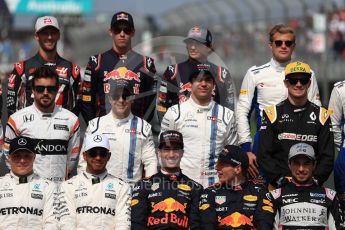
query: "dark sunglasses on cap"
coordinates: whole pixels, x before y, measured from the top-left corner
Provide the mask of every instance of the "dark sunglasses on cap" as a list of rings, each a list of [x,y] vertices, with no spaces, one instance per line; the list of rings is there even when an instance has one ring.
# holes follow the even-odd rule
[[[122,31],[126,34],[128,35],[132,33],[133,31],[133,29],[127,26],[114,26],[116,27],[112,27],[112,30],[114,34],[118,34],[122,32]]]
[[[58,88],[57,86],[42,86],[36,85],[35,87],[34,85],[34,90],[39,93],[43,93],[45,90],[46,88],[48,92],[49,93],[53,93],[57,92]]]
[[[121,93],[113,93],[111,96],[112,99],[115,100],[119,100],[121,98],[124,100],[130,100],[132,95],[129,93],[131,92],[129,92],[125,90],[126,91],[124,91]]]
[[[284,42],[285,44],[286,47],[290,47],[295,44],[295,41],[287,40],[288,41],[276,40],[275,39],[274,43],[276,47],[279,47],[283,45]]]
[[[108,152],[105,150],[92,150],[88,151],[89,156],[93,158],[98,157],[96,156],[101,156],[99,157],[104,158],[108,156]]]
[[[285,79],[292,85],[296,85],[298,82],[298,81],[303,85],[305,85],[309,83],[310,79],[311,78],[289,78]]]

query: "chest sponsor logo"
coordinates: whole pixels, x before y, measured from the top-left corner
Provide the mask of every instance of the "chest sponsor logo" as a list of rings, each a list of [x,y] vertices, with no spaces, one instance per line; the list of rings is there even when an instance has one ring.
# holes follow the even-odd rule
[[[34,114],[27,114],[23,116],[23,119],[24,123],[30,122],[34,121]]]
[[[105,198],[116,199],[116,195],[114,194],[109,193],[105,193]]]
[[[152,192],[153,191],[156,191],[159,187],[159,183],[153,183],[151,187]]]
[[[219,217],[218,218],[218,225],[221,226],[227,226],[233,228],[237,228],[242,226],[244,227],[253,226],[253,216],[248,217],[245,215],[238,212],[235,212],[223,218]]]
[[[295,134],[297,133],[282,133],[278,134],[278,139],[281,140],[293,140],[302,141],[317,142],[317,138],[318,139],[316,135],[297,134]]]
[[[69,131],[69,129],[67,125],[55,124],[54,125],[54,129],[57,130],[62,130]]]
[[[31,198],[35,199],[39,199],[42,200],[43,199],[43,195],[41,194],[32,193],[31,196]]]
[[[162,195],[162,193],[160,192],[155,192],[157,193],[152,193],[148,195],[148,198],[157,197],[163,196]]]
[[[57,73],[59,77],[66,78],[67,78],[68,68],[64,67],[57,66],[56,69],[56,73]]]
[[[81,206],[83,207],[78,207],[76,208],[76,212],[79,214],[83,213],[96,214],[102,214],[115,216],[115,209],[112,209],[107,207],[89,206]]]
[[[109,72],[105,71],[104,72],[104,77],[103,81],[108,81],[112,79],[114,80],[123,79],[130,81],[133,80],[137,82],[141,82],[140,77],[140,72],[138,72],[136,73],[131,70],[130,70],[125,67],[120,67],[118,68],[113,70]]]
[[[287,204],[296,203],[298,202],[298,198],[285,198],[283,199],[282,200],[283,204]]]
[[[215,198],[215,202],[220,205],[221,205],[226,202],[226,196],[216,196]]]
[[[187,203],[182,204],[178,201],[173,198],[170,197],[165,199],[164,200],[157,203],[152,202],[152,206],[151,213],[154,213],[158,211],[162,211],[168,213],[174,212],[178,212],[178,211],[183,213],[186,214],[186,211]]]

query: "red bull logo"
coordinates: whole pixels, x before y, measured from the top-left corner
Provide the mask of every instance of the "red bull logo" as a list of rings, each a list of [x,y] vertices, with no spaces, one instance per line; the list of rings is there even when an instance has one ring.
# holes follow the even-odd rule
[[[239,213],[240,212],[235,212],[230,215],[225,217],[225,218],[218,217],[218,222],[219,222],[218,226],[230,226],[235,228],[242,226],[253,226],[253,216],[250,216],[250,218],[244,215]]]
[[[156,204],[152,203],[152,210],[151,212],[153,213],[157,211],[163,211],[167,213],[180,211],[181,212],[185,214],[186,214],[186,210],[185,210],[187,205],[186,203],[182,205],[181,203],[177,201],[173,198],[168,198],[164,200],[157,203]]]
[[[140,72],[136,73],[130,70],[125,67],[120,67],[116,69],[115,69],[110,72],[104,74],[105,76],[104,81],[107,81],[111,79],[115,80],[120,79],[129,80],[127,81],[134,80],[137,82],[141,82],[140,77]]]
[[[172,223],[177,225],[179,227],[187,229],[188,227],[188,218],[187,216],[183,216],[183,218],[179,218],[176,214],[172,213],[166,213],[164,217],[160,218],[156,218],[152,216],[149,216],[147,226],[155,226],[155,225]]]
[[[191,88],[192,86],[190,82],[189,82],[185,84],[180,83],[180,88],[179,92],[182,93],[186,91],[191,92]]]

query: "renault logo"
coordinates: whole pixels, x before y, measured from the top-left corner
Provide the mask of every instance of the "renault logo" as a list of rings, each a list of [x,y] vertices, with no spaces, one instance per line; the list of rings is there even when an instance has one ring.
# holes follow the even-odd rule
[[[18,145],[21,145],[22,146],[27,144],[27,140],[23,138],[20,138],[18,141]]]
[[[101,142],[102,141],[102,137],[99,135],[97,135],[92,139],[96,142]]]

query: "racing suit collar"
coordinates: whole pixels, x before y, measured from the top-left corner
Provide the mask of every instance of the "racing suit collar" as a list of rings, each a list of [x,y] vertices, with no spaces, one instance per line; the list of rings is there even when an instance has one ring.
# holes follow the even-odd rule
[[[121,119],[115,118],[113,114],[112,113],[111,111],[111,115],[115,124],[118,126],[120,126],[126,123],[130,120],[133,119],[134,115],[130,112],[129,116],[128,116],[125,118]]]
[[[36,55],[38,60],[42,65],[51,66],[56,66],[58,64],[60,57],[57,53],[57,56],[55,58],[55,62],[50,62],[46,60],[38,53]]]
[[[90,180],[94,179],[95,178],[100,178],[98,179],[103,180],[107,177],[108,173],[106,169],[103,173],[99,174],[97,174],[97,175],[86,172],[86,170],[84,171],[83,172],[84,177]]]
[[[121,55],[116,52],[112,47],[111,50],[110,49],[112,55],[119,59],[129,59],[132,55],[133,57],[134,51],[132,49],[128,50],[126,54]]]
[[[271,58],[270,63],[272,67],[278,71],[283,71],[285,70],[285,66],[289,63],[290,63],[290,60],[286,62],[282,63],[281,63],[277,61],[273,58]]]
[[[45,113],[39,110],[35,105],[35,103],[32,104],[32,105],[34,109],[40,116],[45,117],[53,117],[54,114],[60,110],[61,110],[61,106],[56,106],[56,104],[52,113]]]
[[[200,61],[189,57],[188,60],[189,62],[196,65],[199,64],[206,64],[210,65],[210,62],[207,60],[206,60],[202,62],[200,62]]]
[[[304,188],[308,187],[312,187],[316,185],[313,181],[311,183],[305,184],[300,184],[295,181],[294,180],[293,178],[291,181],[292,185],[293,183],[295,187],[303,189]]]
[[[307,104],[305,104],[302,106],[298,106],[291,104],[291,103],[288,99],[284,100],[286,101],[286,103],[289,107],[290,109],[291,107],[291,111],[296,112],[300,112],[306,110],[306,109],[311,102],[308,99],[306,103]]]
[[[192,97],[191,96],[188,100],[191,105],[196,108],[201,111],[207,111],[211,110],[214,105],[215,104],[213,100],[211,99],[210,103],[208,105],[204,106],[198,104],[193,101]]]
[[[15,175],[12,171],[10,171],[10,175],[13,180],[14,180],[17,185],[20,184],[27,183],[33,180],[35,174],[33,173],[27,176],[19,176]]]
[[[178,181],[180,180],[182,176],[182,172],[180,171],[179,173],[171,174],[167,174],[163,173],[160,169],[158,173],[163,179],[165,179],[171,181]]]

